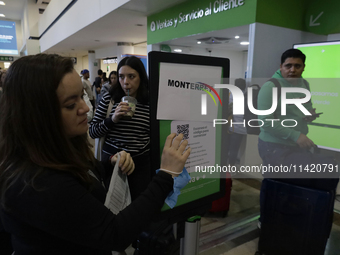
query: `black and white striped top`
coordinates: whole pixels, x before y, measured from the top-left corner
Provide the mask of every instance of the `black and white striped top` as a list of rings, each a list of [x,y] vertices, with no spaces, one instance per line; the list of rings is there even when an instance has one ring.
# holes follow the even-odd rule
[[[106,135],[105,143],[103,151],[110,155],[110,153],[104,150],[109,147],[113,147],[113,151],[117,151],[124,150],[133,156],[138,156],[148,151],[149,151],[150,135],[150,128],[149,105],[145,105],[137,103],[134,116],[129,120],[121,120],[117,123],[114,123],[111,118],[119,102],[115,103],[110,114],[109,118],[106,118],[107,111],[111,97],[107,92],[100,102],[96,110],[95,115],[90,125],[89,133],[92,138],[98,138]]]

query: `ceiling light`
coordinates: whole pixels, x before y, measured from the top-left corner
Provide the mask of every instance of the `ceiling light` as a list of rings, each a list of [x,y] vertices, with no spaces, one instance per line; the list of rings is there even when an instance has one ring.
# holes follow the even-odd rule
[[[174,49],[174,52],[182,52],[182,50],[180,49]]]
[[[249,45],[249,42],[244,41],[239,44],[243,45]]]
[[[6,4],[2,1],[0,1],[0,5],[4,5]]]
[[[237,34],[235,37],[235,39],[239,39],[240,38]]]
[[[0,17],[5,17],[5,15],[4,14],[0,14]]]
[[[197,44],[201,44],[201,41],[197,41]]]

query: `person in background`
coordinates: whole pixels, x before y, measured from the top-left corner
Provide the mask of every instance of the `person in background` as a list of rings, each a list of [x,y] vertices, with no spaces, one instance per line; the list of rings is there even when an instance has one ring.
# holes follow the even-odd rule
[[[106,73],[107,72],[103,72],[101,82],[103,83],[108,81],[108,79]]]
[[[109,75],[109,82],[111,86],[117,83],[117,72],[115,71],[111,71]]]
[[[89,112],[88,110],[87,115],[88,122],[91,122],[93,118],[94,112],[93,107],[85,90],[85,88],[83,92],[84,92],[83,98],[85,102],[89,108]]]
[[[98,104],[100,100],[99,101],[99,97],[101,89],[101,84],[102,80],[103,72],[100,68],[97,72],[98,75],[95,79],[94,83],[93,84],[94,89],[95,87],[96,99],[96,108]]]
[[[99,102],[101,101],[103,94],[104,94],[106,89],[109,85],[109,81],[106,75],[106,72],[103,72],[101,80],[101,88],[100,93],[98,97]],[[103,90],[104,88],[104,92]]]
[[[319,160],[323,163],[336,164],[332,157],[324,157],[320,155],[314,155],[309,151],[317,146],[313,142],[308,136],[308,122],[314,121],[317,118],[313,116],[307,116],[295,105],[288,105],[286,115],[281,115],[281,98],[278,99],[276,111],[268,115],[259,115],[258,117],[264,124],[260,128],[258,147],[259,153],[264,165],[288,165],[292,164],[305,166]],[[309,84],[301,77],[305,67],[305,62],[306,56],[299,49],[289,49],[282,54],[280,67],[271,78],[276,78],[282,88],[289,87],[303,88],[309,90]],[[336,188],[338,182],[338,178],[328,178],[324,179],[314,178],[280,178],[282,181],[300,186],[311,188],[326,190],[332,190]],[[261,87],[258,97],[258,106],[259,110],[268,110],[272,105],[272,88],[276,86],[272,81],[268,81]],[[280,125],[281,121],[287,119],[292,119],[296,121],[297,125],[290,127]],[[312,114],[316,113],[310,100],[302,105]],[[304,93],[288,93],[290,98],[304,98]],[[270,121],[266,121],[266,119],[280,119],[272,125]]]
[[[95,108],[95,101],[92,89],[91,88],[91,84],[89,80],[88,80],[90,76],[89,70],[85,69],[84,68],[81,72],[82,78],[83,87],[85,90],[88,96],[90,102],[91,102],[93,109]]]
[[[109,90],[113,84],[116,84],[117,80],[117,72],[115,71],[111,71],[109,75],[108,82],[104,83],[101,90],[101,95],[103,96],[104,94],[109,92]]]
[[[136,57],[133,56],[122,59],[119,63],[117,69],[119,79],[119,83],[114,84],[108,93],[104,95],[98,106],[97,110],[89,129],[89,133],[92,138],[107,137],[103,146],[102,161],[106,166],[107,177],[104,179],[109,180],[112,173],[112,168],[109,163],[110,157],[119,151],[123,150],[131,154],[135,163],[136,169],[128,178],[131,195],[132,200],[136,199],[146,188],[151,179],[152,173],[150,170],[150,127],[149,104],[149,85],[147,75],[143,63]],[[122,97],[128,95],[137,99],[137,103],[134,115],[129,121],[122,118],[130,109],[129,105],[125,102],[121,102]],[[106,119],[106,114],[111,99],[114,103],[110,116]]]
[[[0,179],[0,218],[5,230],[12,235],[12,242],[15,254],[84,255],[110,255],[112,250],[120,251],[125,249],[151,221],[161,209],[165,199],[173,189],[175,179],[181,172],[190,153],[190,148],[186,149],[187,141],[183,139],[183,135],[172,134],[167,137],[161,158],[161,168],[143,194],[122,211],[116,215],[104,206],[107,190],[102,181],[103,176],[100,162],[96,161],[90,148],[87,133],[88,126],[86,114],[89,109],[83,99],[83,87],[80,77],[74,69],[72,59],[52,54],[40,54],[21,57],[10,65],[3,89],[3,95],[0,105]],[[122,157],[118,163],[116,154],[110,158],[110,165],[118,164],[123,174],[131,175],[134,170],[134,163],[129,153],[118,151]]]
[[[334,167],[338,164],[333,157],[316,154],[311,151],[318,148],[308,136],[308,123],[315,120],[317,116],[306,115],[295,105],[288,105],[286,115],[281,115],[281,96],[277,102],[277,107],[275,111],[268,115],[258,115],[258,117],[264,124],[260,127],[260,131],[258,143],[258,150],[264,166],[298,166],[304,169],[312,164],[316,165],[321,164]],[[282,88],[303,88],[309,90],[308,82],[301,77],[305,67],[306,56],[299,49],[287,49],[281,56],[281,62],[280,67],[271,78],[276,78]],[[271,178],[281,182],[287,183],[298,186],[314,189],[332,191],[336,189],[339,179],[339,175],[335,171],[332,173],[314,173],[312,178],[304,173],[293,174],[284,172],[269,173],[263,174],[263,178]],[[273,100],[272,97],[272,90],[275,86],[274,81],[267,81],[260,89],[258,97],[258,110],[267,110],[271,108]],[[301,105],[312,114],[315,114],[315,108],[313,108],[311,100]],[[305,94],[296,92],[287,93],[287,98],[304,98]],[[264,207],[264,193],[266,192],[262,186],[260,196],[261,214]],[[279,124],[286,119],[291,120],[295,120],[296,124],[295,126],[288,125],[284,126]],[[272,123],[269,119],[274,119],[279,120]]]

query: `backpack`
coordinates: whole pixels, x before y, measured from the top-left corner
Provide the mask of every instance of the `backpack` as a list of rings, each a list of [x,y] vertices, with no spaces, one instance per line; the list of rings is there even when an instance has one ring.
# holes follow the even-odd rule
[[[252,113],[249,108],[248,105],[247,100],[248,102],[248,93],[245,93],[244,108],[244,117],[246,124],[247,134],[250,134],[259,135],[260,131],[260,128],[258,127],[252,127],[247,124],[249,120],[254,119],[258,119],[257,115]],[[255,109],[258,109],[258,95],[260,90],[260,86],[256,84],[253,84],[253,85],[249,87],[253,87],[257,89],[253,89],[252,98],[253,105]]]
[[[271,78],[270,80],[267,80],[273,82],[276,88],[277,87],[278,89],[278,103],[280,98],[281,98],[281,85],[279,81],[275,78]],[[303,80],[303,81],[307,89],[310,91],[310,87],[308,82],[304,79]],[[307,102],[311,102],[311,98],[310,100]]]
[[[246,93],[245,100],[245,113],[244,118],[246,121],[247,124],[249,120],[254,119],[258,119],[257,115],[251,113],[248,107],[247,100],[247,95]],[[253,90],[253,105],[255,109],[258,109],[258,96],[260,89],[260,88],[257,84],[250,86],[251,87],[257,87],[258,89]],[[268,80],[268,81],[272,82],[278,89],[278,102],[281,96],[281,85],[277,78],[272,78]],[[246,124],[247,132],[248,134],[252,134],[259,135],[260,131],[260,127],[250,127],[247,125]],[[307,89],[310,91],[310,87],[308,82],[304,79],[303,80],[303,81]],[[310,99],[309,102],[311,101]]]
[[[281,85],[277,79],[276,78],[272,78],[267,81],[272,81],[270,82],[274,83],[275,87],[279,88],[278,89],[278,100],[280,99],[281,95]],[[307,89],[310,91],[310,87],[308,82],[304,79],[303,80],[303,81]],[[310,101],[311,100],[307,101],[310,102]]]

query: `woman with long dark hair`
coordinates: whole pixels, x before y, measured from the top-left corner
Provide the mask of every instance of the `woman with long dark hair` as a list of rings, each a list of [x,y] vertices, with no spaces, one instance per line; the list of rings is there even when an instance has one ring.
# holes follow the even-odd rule
[[[100,94],[101,92],[101,96],[102,98],[104,94],[109,93],[109,91],[111,87],[112,86],[117,83],[117,72],[115,71],[111,71],[109,75],[108,80],[107,82],[103,83],[102,88]]]
[[[190,149],[185,152],[186,141],[181,143],[183,136],[169,135],[163,150],[161,169],[144,193],[116,216],[104,204],[107,190],[102,181],[103,176],[99,161],[95,160],[87,138],[88,127],[86,114],[89,109],[83,99],[83,87],[79,76],[75,70],[71,59],[55,55],[39,54],[32,56],[25,56],[15,61],[8,70],[3,89],[3,94],[0,106],[0,218],[4,228],[12,237],[12,243],[16,254],[55,254],[110,255],[112,250],[124,250],[150,222],[155,215],[160,211],[165,199],[173,188],[173,179],[183,168],[185,162],[190,153]],[[134,165],[129,153],[119,152],[121,156],[119,163],[120,171],[129,175],[134,171]],[[110,164],[115,165],[117,157],[110,158]]]
[[[109,83],[111,86],[117,83],[117,72],[115,71],[111,71],[109,75]]]
[[[149,87],[148,78],[143,64],[141,60],[134,56],[125,57],[120,61],[117,67],[118,82],[112,85],[108,94],[105,94],[99,104],[95,115],[91,123],[89,135],[93,138],[98,138],[106,135],[105,143],[103,146],[102,161],[106,167],[106,180],[109,180],[112,173],[112,167],[109,163],[110,157],[119,151],[123,150],[131,154],[136,166],[135,170],[128,178],[131,195],[133,201],[141,192],[145,190],[152,177],[150,170],[149,153],[150,136],[149,101]],[[123,117],[131,110],[129,104],[120,101],[125,96],[134,97],[137,101],[135,112],[131,119],[127,120]],[[106,116],[110,101],[115,103],[108,119]]]

